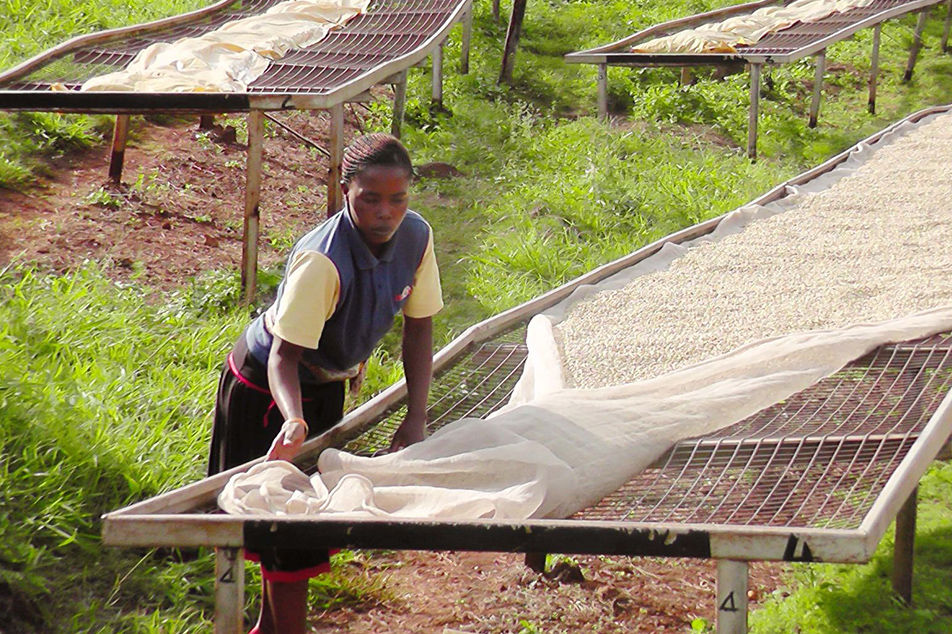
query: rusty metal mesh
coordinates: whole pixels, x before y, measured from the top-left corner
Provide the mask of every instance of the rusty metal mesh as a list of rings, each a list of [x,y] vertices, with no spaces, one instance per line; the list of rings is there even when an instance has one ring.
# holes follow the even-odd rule
[[[738,49],[741,56],[748,55],[788,55],[829,37],[840,31],[844,31],[865,20],[881,13],[910,4],[910,0],[875,0],[870,5],[835,14],[812,23],[799,23],[781,31],[766,35],[754,45]]]
[[[266,72],[249,87],[249,93],[294,93],[325,94],[377,67],[414,51],[446,24],[460,4],[460,0],[374,0],[367,13],[350,20],[341,30],[333,31],[319,43],[305,49],[294,49],[281,59],[270,64]],[[239,0],[211,16],[184,24],[118,39],[112,39],[69,51],[23,77],[0,86],[4,90],[48,90],[55,83],[76,91],[88,79],[125,68],[140,51],[158,42],[171,42],[186,37],[198,37],[234,20],[259,14],[284,0]]]
[[[579,519],[648,522],[848,529],[858,527],[888,480],[912,446],[952,385],[952,337],[945,335],[914,343],[884,346],[817,384],[716,434],[680,442],[653,465],[597,505],[576,515]]]

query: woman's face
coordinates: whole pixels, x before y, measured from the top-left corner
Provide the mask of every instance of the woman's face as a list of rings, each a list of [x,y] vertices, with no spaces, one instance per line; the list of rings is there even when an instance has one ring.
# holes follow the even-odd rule
[[[408,206],[409,176],[404,168],[392,166],[372,166],[363,170],[348,183],[342,183],[342,188],[352,214],[352,219],[366,242],[375,252],[392,238],[405,216]]]

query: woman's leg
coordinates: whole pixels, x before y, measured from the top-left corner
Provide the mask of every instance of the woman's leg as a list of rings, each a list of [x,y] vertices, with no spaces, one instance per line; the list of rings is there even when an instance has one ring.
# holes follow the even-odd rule
[[[262,608],[257,627],[259,634],[306,634],[308,580],[289,582],[263,581]]]

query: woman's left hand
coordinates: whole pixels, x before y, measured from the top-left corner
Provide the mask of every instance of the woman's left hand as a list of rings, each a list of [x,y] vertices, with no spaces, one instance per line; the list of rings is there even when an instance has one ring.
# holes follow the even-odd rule
[[[425,425],[426,421],[425,416],[413,416],[408,414],[401,425],[395,433],[392,440],[389,451],[394,452],[423,440],[425,436]]]

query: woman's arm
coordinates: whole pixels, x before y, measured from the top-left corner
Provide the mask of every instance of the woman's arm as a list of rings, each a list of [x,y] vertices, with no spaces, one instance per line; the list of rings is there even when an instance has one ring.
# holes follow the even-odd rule
[[[425,431],[427,402],[432,372],[432,317],[414,318],[404,316],[402,355],[408,394],[408,406],[406,418],[394,435],[390,450],[395,451],[423,440]]]
[[[298,369],[303,347],[288,342],[275,335],[269,356],[267,370],[270,390],[276,405],[286,421],[273,442],[267,456],[268,460],[290,460],[295,456],[307,435],[306,423],[294,422],[293,419],[303,420],[303,411],[300,380]]]

